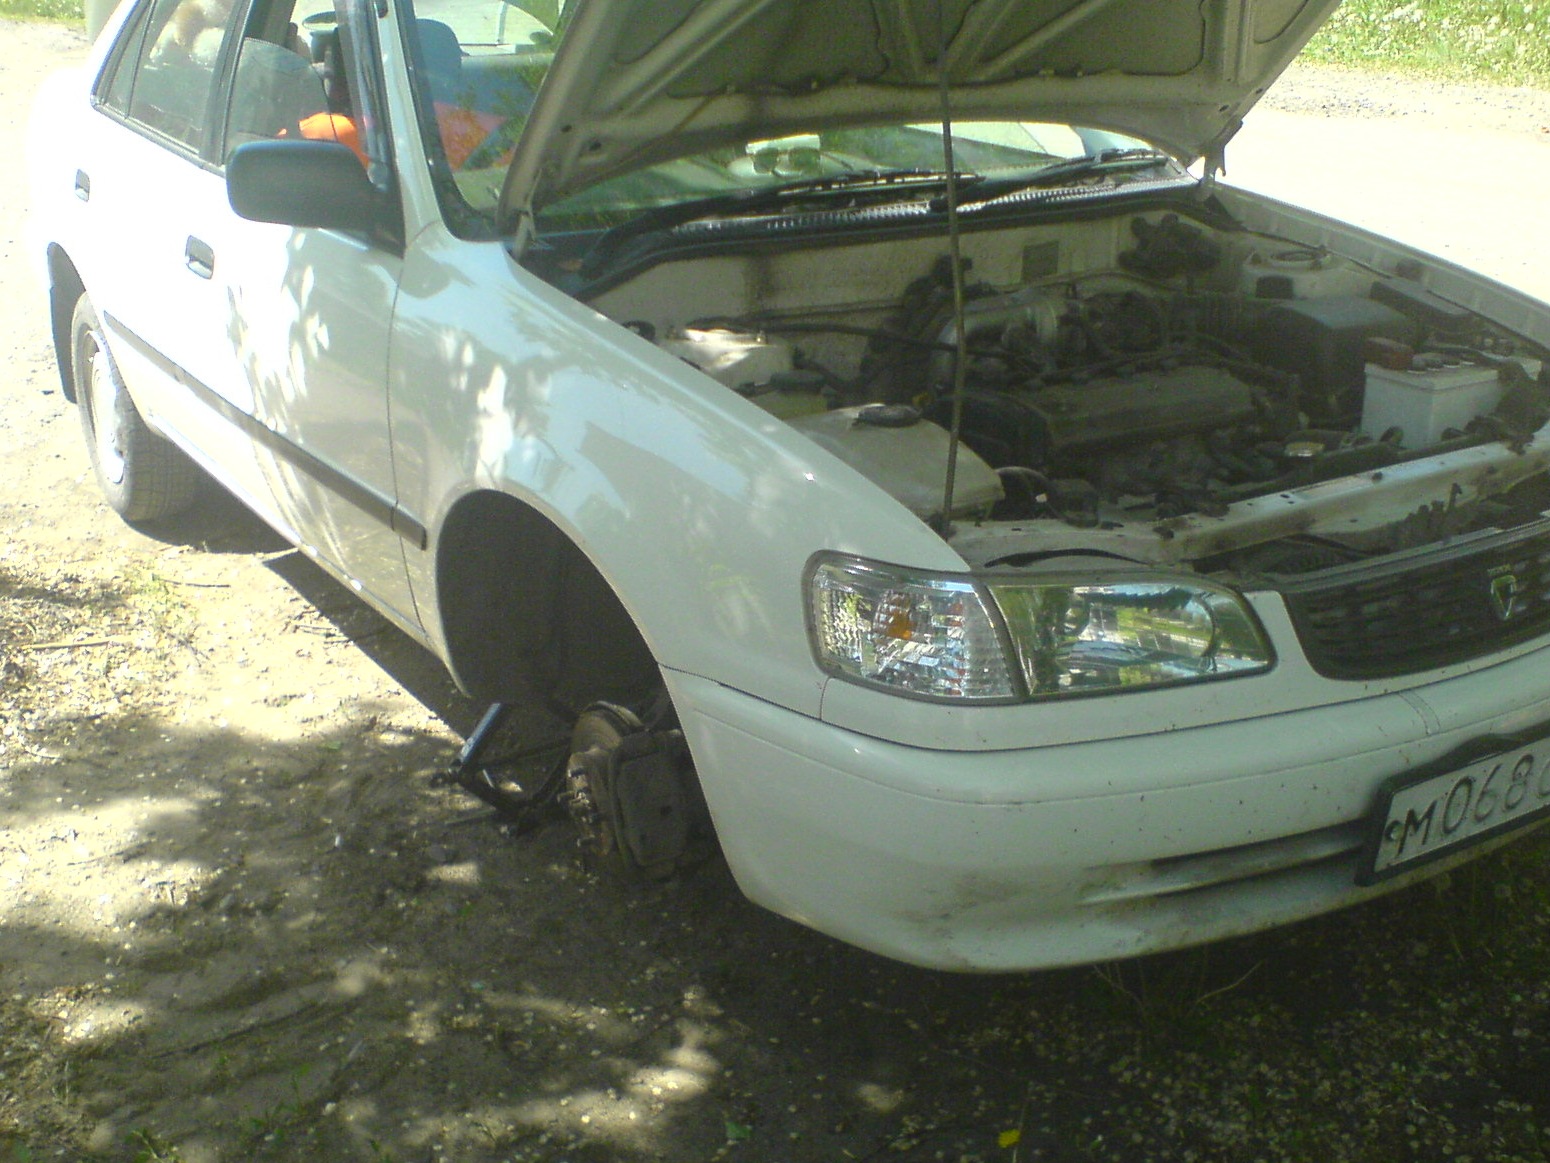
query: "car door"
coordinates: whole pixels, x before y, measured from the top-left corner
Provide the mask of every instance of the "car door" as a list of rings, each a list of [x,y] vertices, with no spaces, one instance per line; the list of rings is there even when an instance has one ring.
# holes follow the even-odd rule
[[[97,115],[85,119],[80,140],[68,147],[80,158],[73,178],[86,240],[77,250],[83,281],[104,328],[115,363],[143,415],[251,504],[261,502],[266,492],[248,439],[222,413],[247,414],[254,403],[246,382],[235,374],[225,334],[227,321],[207,245],[196,225],[225,200],[224,184],[208,155],[219,122],[217,82],[227,56],[230,0],[147,0],[128,21],[94,91]]]
[[[226,201],[205,207],[198,234],[210,244],[224,315],[222,332],[252,406],[247,424],[268,489],[267,504],[305,550],[405,626],[417,625],[403,557],[405,542],[420,545],[424,532],[397,513],[387,389],[388,336],[402,267],[401,229],[347,231],[299,228],[242,219]],[[257,0],[235,48],[223,156],[249,141],[295,137],[347,137],[386,199],[394,193],[391,150],[381,103],[373,13],[363,5]]]

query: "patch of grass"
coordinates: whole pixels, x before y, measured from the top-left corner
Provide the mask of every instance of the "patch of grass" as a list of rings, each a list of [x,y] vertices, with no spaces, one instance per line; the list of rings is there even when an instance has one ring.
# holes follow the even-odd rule
[[[247,1124],[249,1142],[255,1148],[265,1148],[276,1151],[286,1146],[291,1131],[309,1121],[308,1102],[303,1094],[302,1085],[311,1070],[310,1065],[301,1065],[291,1071],[288,1078],[290,1097],[274,1102],[259,1115],[248,1117]]]
[[[137,1149],[131,1159],[131,1163],[183,1163],[183,1157],[180,1150],[176,1145],[167,1142],[148,1129],[142,1128],[132,1133],[128,1139],[128,1145]]]
[[[0,1163],[31,1163],[50,1147],[73,1149],[83,1141],[86,1125],[72,1094],[69,1064],[50,1027],[18,1002],[0,999]]]
[[[1392,70],[1446,78],[1550,88],[1550,6],[1542,0],[1346,0],[1304,50],[1305,60],[1355,68]]]
[[[82,0],[0,0],[0,17],[24,20],[45,20],[79,25],[84,24],[84,6]]]

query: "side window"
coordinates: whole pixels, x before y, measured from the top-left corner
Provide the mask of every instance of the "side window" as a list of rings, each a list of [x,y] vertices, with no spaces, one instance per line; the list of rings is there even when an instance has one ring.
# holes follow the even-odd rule
[[[380,117],[375,114],[382,103],[371,82],[375,76],[368,51],[372,39],[362,20],[353,14],[348,3],[317,9],[314,0],[304,0],[293,7],[291,0],[257,8],[239,50],[226,129],[225,154],[253,140],[295,138],[332,141],[350,146],[365,166],[388,161],[387,138]]]
[[[309,136],[303,128],[328,111],[330,103],[322,64],[301,53],[300,42],[281,44],[256,36],[247,36],[241,43],[234,77],[225,142],[227,157],[235,147],[254,140]],[[341,110],[342,121],[348,121],[348,114]]]
[[[231,19],[232,0],[156,0],[150,12],[141,51],[128,93],[128,117],[198,151],[206,141],[211,93],[217,65]],[[113,89],[117,91],[120,78],[115,74]]]

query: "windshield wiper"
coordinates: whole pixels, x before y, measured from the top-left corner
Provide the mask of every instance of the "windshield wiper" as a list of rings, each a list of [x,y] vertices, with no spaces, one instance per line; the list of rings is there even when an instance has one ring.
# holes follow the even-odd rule
[[[1095,174],[1107,174],[1152,168],[1172,162],[1173,158],[1166,152],[1144,147],[1106,149],[1094,154],[1055,163],[1032,173],[985,180],[977,184],[971,196],[963,200],[965,204],[982,203],[1015,192],[1052,186]]]
[[[582,261],[579,273],[587,280],[596,275],[629,241],[707,218],[744,216],[780,207],[795,199],[841,193],[934,189],[946,183],[946,175],[938,170],[914,168],[853,170],[827,176],[799,179],[778,185],[734,191],[653,208],[611,228],[599,236]],[[982,180],[978,174],[959,173],[959,187]]]

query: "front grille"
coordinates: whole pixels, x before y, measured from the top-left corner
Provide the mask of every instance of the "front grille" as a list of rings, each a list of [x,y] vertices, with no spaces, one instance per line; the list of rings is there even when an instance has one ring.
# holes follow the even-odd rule
[[[1276,587],[1285,598],[1305,652],[1315,670],[1330,678],[1363,679],[1404,675],[1472,659],[1550,631],[1550,522],[1539,522],[1527,528],[1473,538],[1450,547],[1408,552],[1292,578],[1276,579]]]

